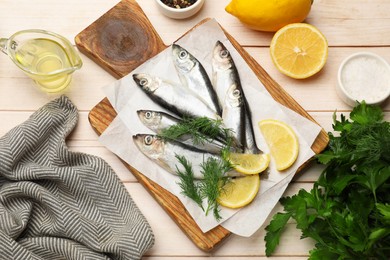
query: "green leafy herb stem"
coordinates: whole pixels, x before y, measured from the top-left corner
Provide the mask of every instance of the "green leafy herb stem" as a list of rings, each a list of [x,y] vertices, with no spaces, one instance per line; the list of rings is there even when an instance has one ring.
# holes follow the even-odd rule
[[[222,121],[214,120],[204,117],[198,118],[186,118],[181,122],[166,129],[159,135],[164,138],[177,140],[184,135],[190,135],[194,144],[198,144],[206,142],[210,142],[216,140],[221,141],[224,145],[221,151],[221,160],[210,158],[201,165],[203,177],[205,178],[201,180],[195,180],[191,163],[184,156],[176,155],[179,163],[184,167],[181,171],[177,166],[177,173],[180,179],[178,183],[182,191],[182,194],[190,198],[202,208],[206,215],[212,210],[216,220],[221,220],[219,205],[217,201],[221,188],[229,180],[224,174],[233,168],[228,158],[232,142],[231,131],[222,127]],[[204,198],[207,202],[207,207],[205,211],[203,204]]]
[[[200,187],[195,181],[194,175],[191,164],[184,156],[176,155],[176,157],[181,165],[184,167],[184,171],[179,169],[177,166],[177,172],[180,179],[180,181],[178,184],[182,190],[182,194],[188,197],[198,204],[202,209],[204,212],[204,209],[202,203],[203,200],[200,191]]]
[[[206,142],[211,142],[217,140],[227,145],[229,140],[231,140],[231,131],[222,127],[222,120],[213,120],[206,117],[201,117],[195,118],[187,117],[182,120],[179,124],[173,125],[165,129],[159,134],[161,137],[175,140],[179,139],[182,135],[190,135],[194,144],[202,144]]]
[[[214,158],[210,158],[202,164],[202,174],[204,175],[204,179],[200,185],[201,194],[207,199],[208,207],[206,210],[206,216],[210,210],[213,210],[213,214],[216,220],[221,220],[221,217],[219,213],[219,209],[217,200],[220,194],[221,187],[222,187],[227,183],[228,179],[225,175],[227,171],[231,170],[231,166],[229,162],[224,160],[218,160]]]
[[[330,141],[326,150],[317,156],[318,162],[325,165],[325,169],[310,191],[301,190],[294,196],[281,198],[280,202],[284,208],[284,213],[277,213],[266,228],[266,256],[272,255],[278,244],[284,228],[290,218],[294,219],[302,233],[302,238],[310,237],[316,241],[315,248],[310,251],[310,259],[388,259],[390,253],[390,123],[383,120],[383,112],[379,107],[367,105],[363,102],[356,106],[350,114],[350,120],[342,114],[339,122],[334,114],[333,130],[336,134],[329,133]]]

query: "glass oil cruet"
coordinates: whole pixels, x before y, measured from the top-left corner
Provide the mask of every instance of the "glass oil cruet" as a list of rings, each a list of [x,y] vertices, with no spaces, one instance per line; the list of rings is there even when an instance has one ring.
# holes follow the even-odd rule
[[[82,61],[77,51],[69,41],[62,36],[55,33],[43,30],[31,29],[33,30],[25,30],[17,32],[8,38],[0,38],[0,50],[9,56],[9,58],[43,90],[49,93],[59,92],[65,89],[71,81],[73,72],[81,68]]]

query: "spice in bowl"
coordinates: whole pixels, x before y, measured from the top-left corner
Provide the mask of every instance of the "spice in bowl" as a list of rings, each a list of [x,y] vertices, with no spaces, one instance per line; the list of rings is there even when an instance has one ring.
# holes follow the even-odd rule
[[[378,105],[388,98],[390,94],[390,65],[381,57],[373,53],[367,52],[358,52],[346,58],[340,66],[338,73],[338,79],[337,92],[343,101],[352,106],[356,105],[356,101],[360,102],[364,100],[368,104],[374,104]]]
[[[160,12],[167,16],[167,17],[175,19],[185,19],[190,17],[194,15],[198,12],[199,12],[203,5],[205,1],[206,0],[155,0],[155,1]]]
[[[161,0],[161,2],[170,7],[179,9],[188,7],[194,4],[197,0]]]

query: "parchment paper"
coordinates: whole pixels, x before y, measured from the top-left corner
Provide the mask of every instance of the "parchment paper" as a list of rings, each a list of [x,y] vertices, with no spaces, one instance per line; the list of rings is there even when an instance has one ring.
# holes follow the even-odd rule
[[[178,177],[167,172],[142,154],[132,141],[132,136],[139,133],[153,133],[143,125],[138,118],[136,111],[140,109],[150,109],[168,112],[148,98],[133,80],[132,75],[136,73],[146,73],[170,80],[179,84],[180,82],[173,64],[170,47],[161,53],[140,66],[128,75],[103,89],[118,115],[99,139],[101,143],[129,164],[149,178],[178,197],[199,226],[202,231],[206,232],[216,226],[221,225],[233,233],[243,236],[250,236],[260,228],[273,208],[280,198],[300,165],[310,159],[314,154],[310,147],[319,133],[321,128],[316,124],[278,103],[273,99],[241,56],[226,37],[216,20],[210,20],[192,31],[176,42],[186,49],[200,61],[210,76],[212,72],[211,63],[213,49],[217,40],[221,41],[231,53],[239,73],[243,89],[252,113],[253,126],[257,143],[260,149],[267,153],[269,150],[258,128],[257,124],[260,120],[272,118],[286,122],[294,129],[299,139],[300,151],[298,158],[294,165],[287,170],[282,172],[277,171],[272,160],[266,173],[262,174],[260,191],[254,201],[249,205],[241,209],[234,210],[221,207],[222,221],[216,221],[211,213],[207,216],[194,202],[181,194],[180,188],[177,184]]]

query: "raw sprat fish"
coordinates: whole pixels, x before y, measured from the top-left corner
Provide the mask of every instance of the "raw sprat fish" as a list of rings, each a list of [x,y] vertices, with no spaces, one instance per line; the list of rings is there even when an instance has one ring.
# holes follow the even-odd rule
[[[207,105],[211,108],[219,115],[222,113],[220,104],[219,103],[217,95],[213,87],[210,79],[204,68],[200,62],[190,53],[186,49],[176,44],[172,44],[172,52],[174,64],[177,71],[182,84],[187,87],[193,91],[203,99]]]
[[[233,137],[229,142],[236,153],[243,153],[258,154],[262,153],[256,145],[250,110],[242,87],[237,69],[229,52],[219,40],[212,51],[212,82],[209,78],[203,66],[195,57],[182,47],[176,44],[172,45],[172,59],[182,85],[174,84],[158,77],[147,74],[133,74],[133,79],[137,84],[152,100],[175,116],[163,112],[142,110],[137,112],[143,124],[153,131],[158,135],[138,135],[134,137],[137,147],[147,156],[172,173],[176,173],[176,167],[180,164],[177,160],[176,155],[189,155],[188,159],[194,167],[199,167],[202,162],[206,161],[208,156],[212,155],[221,160],[221,155],[215,152],[220,150],[219,144],[224,144],[227,140],[216,140],[212,147],[216,143],[218,148],[211,147],[188,145],[192,140],[187,136],[183,136],[175,140],[158,137],[162,129],[168,128],[187,118],[198,118],[205,117],[215,120],[222,120],[223,128],[231,130]]]
[[[184,170],[176,157],[177,155],[184,156],[187,160],[191,162],[195,179],[201,179],[205,178],[203,177],[201,165],[210,158],[213,158],[217,160],[222,160],[219,155],[207,152],[185,144],[172,140],[162,139],[156,135],[144,134],[138,134],[133,136],[134,142],[140,151],[145,155],[170,173],[177,175],[177,170]],[[230,171],[225,174],[228,176],[244,176],[236,171]]]
[[[217,94],[219,103],[222,108],[225,101],[226,94],[230,86],[238,82],[239,82],[238,73],[237,73],[228,50],[225,47],[219,40],[215,46],[213,50],[212,63],[212,83],[215,90]]]
[[[228,88],[223,108],[223,112],[222,117],[225,127],[232,130],[233,137],[238,141],[239,146],[242,147],[245,142],[245,109],[243,97],[243,93],[239,87],[235,83]]]
[[[164,130],[177,125],[181,123],[183,119],[180,119],[162,111],[148,110],[138,110],[137,114],[140,120],[144,125],[157,134],[163,134]],[[215,153],[220,154],[222,150],[226,144],[222,138],[217,138],[214,140],[211,138],[203,142],[195,142],[190,134],[186,134],[177,138],[176,140],[183,143],[211,153]]]
[[[257,146],[254,133],[250,109],[244,93],[242,88],[238,72],[232,57],[230,53],[224,45],[218,40],[213,50],[212,67],[212,77],[213,85],[217,94],[219,101],[220,105],[224,106],[228,90],[232,85],[235,85],[237,89],[241,92],[245,110],[245,119],[243,123],[245,124],[245,140],[243,143],[243,148],[245,153],[257,154],[261,152]]]
[[[218,119],[221,117],[195,94],[195,93],[188,88],[172,84],[169,82],[161,79],[161,78],[141,73],[143,74],[133,74],[133,79],[142,90],[155,102],[161,106],[181,117],[207,117],[213,119]]]
[[[147,127],[154,132],[158,134],[160,134],[163,130],[168,128],[179,123],[182,120],[169,114],[161,111],[149,110],[139,110],[138,109],[137,114],[141,122]]]

